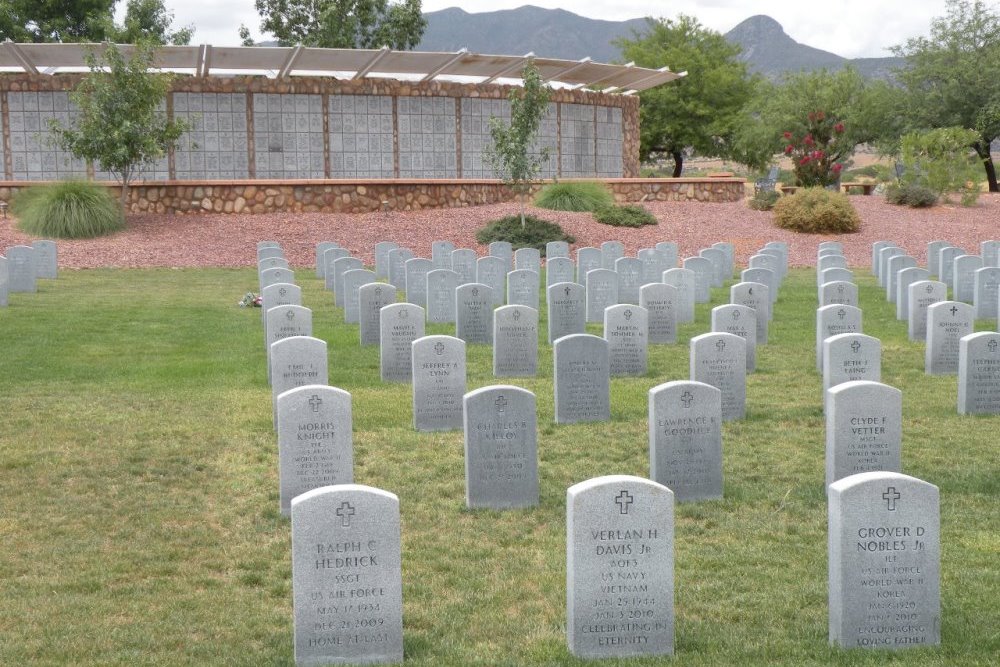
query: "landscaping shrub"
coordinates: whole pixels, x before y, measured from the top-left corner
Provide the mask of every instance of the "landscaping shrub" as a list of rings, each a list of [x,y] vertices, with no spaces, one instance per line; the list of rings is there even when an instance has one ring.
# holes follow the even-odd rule
[[[601,208],[594,212],[594,216],[597,222],[618,227],[638,227],[657,224],[656,218],[642,206],[634,205],[614,205]]]
[[[781,195],[775,190],[758,190],[749,201],[749,207],[755,210],[766,211],[771,211]]]
[[[582,182],[562,182],[554,183],[544,186],[536,197],[534,205],[545,209],[577,212],[594,211],[614,204],[613,196],[610,192],[602,183],[590,181]]]
[[[509,241],[514,249],[527,247],[538,249],[544,257],[546,243],[553,241],[564,241],[568,243],[573,243],[575,238],[565,233],[559,225],[529,215],[525,217],[525,225],[522,227],[520,215],[511,215],[492,222],[476,231],[476,238],[479,243],[486,245],[495,241]]]
[[[781,228],[806,233],[849,233],[859,231],[860,219],[846,195],[818,187],[799,189],[795,194],[781,197],[773,208],[775,224]]]
[[[35,186],[18,193],[12,206],[20,229],[35,236],[58,238],[90,238],[105,235],[122,229],[124,225],[119,205],[104,186],[84,181],[66,181],[49,185]]]
[[[889,185],[886,190],[886,198],[889,203],[897,205],[906,205],[914,208],[927,207],[934,205],[938,199],[937,194],[929,188],[913,183],[905,183],[901,185],[895,184]]]

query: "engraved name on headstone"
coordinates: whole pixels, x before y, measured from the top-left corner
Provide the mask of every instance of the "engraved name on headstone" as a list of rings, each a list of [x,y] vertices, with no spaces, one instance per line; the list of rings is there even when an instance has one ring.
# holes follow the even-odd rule
[[[550,286],[547,291],[548,341],[550,345],[557,339],[563,336],[578,333],[585,333],[586,327],[586,308],[585,287],[575,282],[562,282]]]
[[[895,388],[875,381],[849,381],[832,387],[826,393],[826,485],[831,484],[837,480],[854,474],[872,471],[901,472],[902,408],[902,392]]]
[[[493,311],[493,371],[495,377],[534,377],[537,373],[538,341],[538,310],[529,307],[518,305],[502,306]]]
[[[414,428],[419,431],[437,431],[456,430],[462,428],[463,408],[462,399],[466,391],[466,357],[465,342],[452,336],[433,335],[420,338],[412,342],[412,400]]]
[[[425,316],[423,308],[410,303],[393,303],[382,308],[379,317],[380,335],[380,376],[383,381],[396,382],[410,382],[412,378],[412,342],[424,336],[425,328]]]
[[[649,391],[648,408],[650,479],[664,485],[673,491],[678,502],[714,499],[721,499],[723,495],[721,392],[715,387],[700,382],[684,381],[673,381],[656,386]]]
[[[609,343],[609,371],[611,376],[636,376],[645,375],[647,368],[648,348],[647,344],[648,332],[648,314],[645,308],[629,304],[620,304],[606,308],[604,318],[604,337]]]
[[[706,383],[721,390],[721,412],[723,421],[741,419],[745,416],[746,396],[746,341],[742,337],[727,333],[707,333],[691,338],[689,362],[691,380]]]
[[[958,390],[958,414],[1000,414],[1000,334],[993,332],[980,332],[964,336],[959,343]]]
[[[553,380],[556,423],[571,423],[593,421],[608,421],[610,417],[610,383],[608,342],[602,338],[588,334],[573,334],[557,339],[553,345],[553,361],[554,367]]]

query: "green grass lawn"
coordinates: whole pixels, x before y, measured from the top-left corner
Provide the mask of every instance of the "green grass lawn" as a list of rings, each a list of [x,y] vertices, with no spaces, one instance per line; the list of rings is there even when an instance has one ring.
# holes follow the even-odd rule
[[[259,310],[236,308],[236,301],[257,282],[251,269],[179,270],[65,270],[58,281],[41,281],[38,295],[14,294],[0,321],[0,665],[289,665],[293,663],[289,523],[278,511],[277,458]],[[956,410],[956,378],[923,375],[923,345],[913,344],[867,273],[859,279],[865,332],[882,338],[883,381],[903,390],[903,471],[941,488],[942,558],[942,646],[897,652],[832,650],[827,643],[826,515],[821,381],[814,369],[814,270],[793,270],[776,308],[769,345],[758,349],[758,372],[748,377],[748,417],[724,426],[725,500],[676,506],[676,655],[671,659],[602,660],[607,665],[833,664],[990,665],[1000,656],[1000,417],[960,417]],[[395,492],[402,506],[405,662],[415,665],[577,665],[565,642],[565,492],[571,484],[603,474],[648,475],[647,391],[660,382],[687,378],[689,338],[708,330],[709,306],[699,306],[695,323],[681,327],[678,345],[651,346],[646,377],[612,379],[612,422],[561,426],[553,425],[552,357],[541,318],[538,377],[517,383],[538,394],[540,506],[521,512],[465,510],[462,434],[418,434],[411,429],[410,388],[380,383],[377,348],[359,348],[356,325],[346,325],[311,269],[298,271],[304,304],[314,310],[314,335],[329,341],[330,383],[353,393],[355,481]],[[493,384],[489,347],[468,346],[469,390]],[[728,288],[713,291],[714,305],[728,300]],[[452,333],[451,326],[429,325],[426,333]]]

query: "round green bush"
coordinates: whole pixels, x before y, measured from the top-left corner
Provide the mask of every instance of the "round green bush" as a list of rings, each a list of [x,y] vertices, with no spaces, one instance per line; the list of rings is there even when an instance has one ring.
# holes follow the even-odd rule
[[[575,238],[565,233],[561,227],[557,224],[542,220],[534,216],[526,215],[523,227],[520,215],[511,215],[492,222],[476,231],[476,239],[480,244],[487,245],[495,241],[509,241],[514,249],[523,248],[537,248],[544,257],[546,243],[553,241],[575,242]]]
[[[594,214],[595,220],[600,223],[620,227],[638,227],[657,224],[657,220],[651,213],[641,206],[635,205],[614,205],[598,209]]]
[[[543,187],[536,197],[534,202],[537,207],[552,210],[584,212],[597,210],[614,204],[613,196],[603,183],[588,181],[582,182],[560,182],[549,184]]]
[[[66,239],[89,238],[110,234],[123,228],[124,223],[118,203],[110,194],[106,187],[85,181],[66,181],[49,185],[35,186],[18,193],[11,207],[18,220],[19,229],[35,236]]]
[[[916,208],[933,206],[937,202],[938,198],[937,194],[929,188],[919,185],[910,183],[901,185],[895,184],[890,185],[886,191],[886,198],[889,203],[897,205],[905,205]]]
[[[761,211],[771,211],[781,195],[775,190],[758,190],[749,201],[750,208]]]
[[[773,208],[775,225],[781,228],[804,233],[850,233],[858,231],[860,227],[860,219],[850,202],[846,194],[819,187],[803,188],[791,195],[781,197]]]

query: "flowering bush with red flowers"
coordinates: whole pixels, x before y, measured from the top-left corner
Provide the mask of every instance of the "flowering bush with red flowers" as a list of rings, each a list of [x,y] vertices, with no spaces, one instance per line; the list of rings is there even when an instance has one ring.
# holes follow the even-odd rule
[[[843,135],[845,128],[843,123],[826,115],[823,111],[816,111],[808,114],[804,128],[798,132],[787,131],[782,134],[786,144],[784,153],[792,159],[797,185],[803,187],[826,186],[837,183],[843,166],[839,160],[843,157],[847,146],[838,144],[838,139]]]

